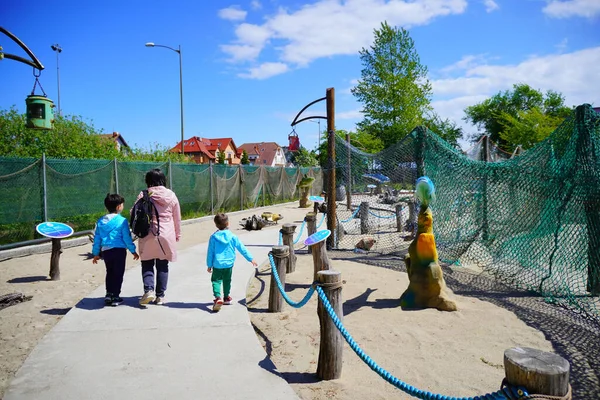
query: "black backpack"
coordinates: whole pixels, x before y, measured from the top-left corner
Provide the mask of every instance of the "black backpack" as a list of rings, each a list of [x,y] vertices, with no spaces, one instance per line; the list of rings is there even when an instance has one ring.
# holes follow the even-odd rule
[[[153,215],[156,215],[157,227],[157,233],[152,232],[155,236],[159,236],[160,232],[160,226],[158,212],[149,195],[148,190],[143,190],[143,196],[135,203],[130,216],[130,226],[133,234],[140,238],[146,237],[151,231],[151,226]]]

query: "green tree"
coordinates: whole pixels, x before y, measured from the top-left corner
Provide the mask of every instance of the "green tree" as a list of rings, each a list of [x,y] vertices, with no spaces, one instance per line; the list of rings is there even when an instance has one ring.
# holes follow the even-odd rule
[[[345,141],[346,141],[346,135],[350,134],[350,144],[356,148],[367,153],[374,154],[379,152],[384,149],[383,141],[377,137],[364,131],[353,132],[349,132],[345,130],[336,130],[336,135]],[[323,168],[327,168],[328,164],[328,148],[327,139],[320,144],[318,148],[318,159],[319,163]]]
[[[225,164],[226,156],[224,151],[218,151],[217,159],[217,163],[220,164]]]
[[[500,138],[511,146],[515,147],[520,144],[524,150],[529,149],[539,142],[543,140],[549,135],[561,124],[564,119],[562,116],[555,116],[547,114],[536,107],[527,111],[518,111],[516,117],[506,112],[502,113],[501,123],[503,128],[500,134]]]
[[[374,29],[374,42],[369,49],[363,48],[359,53],[363,67],[358,85],[350,91],[363,106],[364,120],[359,123],[359,129],[381,139],[385,148],[397,142],[412,131],[412,129],[423,122],[423,118],[429,111],[432,92],[431,84],[427,78],[427,67],[421,64],[413,41],[408,31],[402,28],[392,27],[384,21],[379,29]]]
[[[520,144],[525,146],[525,143],[515,142],[510,142],[503,138],[502,132],[509,128],[509,124],[513,124],[528,118],[530,113],[534,113],[529,120],[539,118],[538,112],[546,116],[558,118],[558,120],[552,118],[545,122],[557,121],[570,115],[571,109],[564,104],[564,98],[562,94],[554,91],[547,91],[545,95],[540,91],[535,89],[526,84],[513,84],[513,91],[500,92],[478,104],[465,108],[465,121],[475,124],[484,133],[490,134],[490,139],[498,143],[501,147],[512,148]],[[525,141],[529,143],[537,143],[538,138],[543,136],[542,132],[538,132],[533,127],[533,136]],[[470,138],[475,141],[481,137],[482,133],[477,133]],[[503,135],[507,138],[518,138],[514,134]],[[542,129],[546,129],[546,124]]]
[[[241,164],[245,165],[249,164],[249,159],[247,151],[244,149],[242,153],[241,161]]]
[[[463,133],[462,128],[458,126],[455,122],[449,119],[442,119],[436,112],[431,112],[425,119],[424,123],[428,128],[454,147],[459,149],[458,139],[462,137]]]
[[[319,166],[319,160],[318,160],[315,152],[307,150],[305,147],[301,146],[297,151],[292,153],[291,160],[292,163],[297,166],[306,167]]]

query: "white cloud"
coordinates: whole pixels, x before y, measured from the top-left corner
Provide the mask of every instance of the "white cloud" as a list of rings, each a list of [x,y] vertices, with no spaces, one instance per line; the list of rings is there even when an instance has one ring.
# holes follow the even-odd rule
[[[600,14],[600,0],[568,0],[564,1],[558,0],[552,0],[543,8],[543,12],[548,15],[555,18],[583,17],[592,18]]]
[[[343,1],[321,0],[314,3],[304,5],[292,11],[280,7],[276,14],[266,17],[265,22],[261,24],[242,24],[235,29],[236,39],[228,45],[222,47],[223,51],[230,55],[233,61],[252,61],[257,58],[241,58],[235,50],[246,49],[242,46],[253,46],[254,52],[262,53],[266,46],[273,45],[276,52],[276,61],[297,66],[305,66],[319,58],[341,55],[354,55],[362,48],[371,45],[374,29],[379,27],[382,21],[386,21],[393,26],[402,26],[406,28],[427,24],[439,17],[464,13],[467,6],[467,0],[349,0]],[[327,23],[324,22],[323,16],[327,16]]]
[[[564,38],[562,41],[555,46],[559,52],[564,52],[566,49],[568,45],[568,38]]]
[[[251,7],[253,10],[257,10],[261,8],[262,8],[262,4],[258,1],[257,0],[253,0],[252,2],[251,0]]]
[[[248,73],[244,73],[237,75],[243,78],[256,79],[262,80],[274,76],[287,72],[289,68],[287,64],[282,63],[278,62],[268,62],[261,64],[257,67],[250,68]]]
[[[230,7],[218,10],[218,16],[223,19],[233,21],[241,21],[246,18],[247,12],[243,10],[238,6],[230,6]]]
[[[490,13],[498,9],[499,9],[499,5],[493,0],[483,0],[483,2],[486,8],[486,12]]]
[[[600,64],[600,46],[568,53],[531,57],[520,63],[512,65],[492,65],[483,60],[480,64],[474,63],[478,56],[465,56],[458,62],[444,69],[452,71],[457,69],[457,65],[466,66],[460,75],[452,78],[436,79],[431,81],[435,98],[431,104],[442,118],[450,118],[464,128],[467,133],[477,131],[474,127],[463,122],[464,108],[479,102],[502,90],[510,90],[513,84],[524,83],[542,91],[553,90],[561,92],[565,97],[567,105],[579,105],[585,103],[600,104],[600,76],[595,66]]]

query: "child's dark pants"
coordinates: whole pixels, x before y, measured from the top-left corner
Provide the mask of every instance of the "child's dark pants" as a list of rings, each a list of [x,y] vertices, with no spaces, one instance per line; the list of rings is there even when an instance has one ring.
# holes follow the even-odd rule
[[[163,297],[167,288],[168,278],[168,260],[154,259],[151,260],[146,260],[142,261],[142,273],[144,289],[145,292],[152,290],[155,290],[154,267],[156,262],[156,297]]]
[[[104,250],[102,253],[106,268],[106,277],[105,282],[107,294],[117,297],[120,295],[126,263],[127,251],[125,248],[113,248],[108,250]]]

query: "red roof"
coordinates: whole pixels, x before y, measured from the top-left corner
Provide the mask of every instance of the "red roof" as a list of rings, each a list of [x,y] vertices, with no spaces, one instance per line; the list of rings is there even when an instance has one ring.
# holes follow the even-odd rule
[[[272,165],[278,149],[282,147],[274,142],[261,142],[259,143],[245,143],[239,146],[239,149],[247,151],[248,155],[257,155],[261,161],[258,162],[261,164]],[[266,160],[266,163],[263,161]]]
[[[214,152],[209,151],[206,145],[205,139],[195,136],[191,138],[184,140],[184,154],[196,153],[200,153],[205,154],[209,159],[215,159]],[[169,151],[173,152],[181,152],[181,140],[178,144]]]

